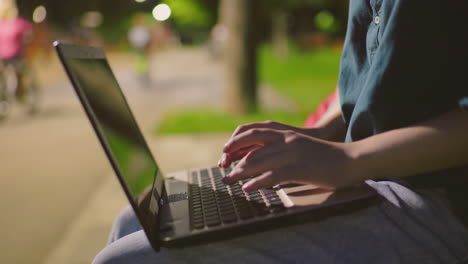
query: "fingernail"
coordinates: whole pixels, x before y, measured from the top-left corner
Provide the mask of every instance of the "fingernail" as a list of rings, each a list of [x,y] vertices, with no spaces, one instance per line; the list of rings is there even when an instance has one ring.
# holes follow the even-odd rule
[[[230,143],[228,140],[228,142],[224,144],[223,150],[226,151],[229,147]]]
[[[248,192],[252,191],[252,186],[254,182],[255,181],[250,180],[252,181],[250,181],[242,186],[243,191]]]
[[[223,154],[220,160],[220,164],[223,168],[225,166],[226,160],[226,154]]]
[[[230,175],[225,175],[227,176],[224,176],[222,180],[224,182],[222,183],[229,184],[231,183],[231,179]]]

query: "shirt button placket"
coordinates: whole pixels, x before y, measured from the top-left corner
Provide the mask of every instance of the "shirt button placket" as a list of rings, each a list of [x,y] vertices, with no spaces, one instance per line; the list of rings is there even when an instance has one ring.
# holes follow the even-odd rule
[[[373,25],[369,28],[368,35],[369,38],[368,45],[369,63],[372,64],[373,58],[375,53],[379,46],[378,35],[379,30],[381,21],[381,17],[374,10],[373,21]]]
[[[374,18],[374,22],[377,26],[378,25],[380,24],[380,20],[381,20],[379,15],[376,15]]]

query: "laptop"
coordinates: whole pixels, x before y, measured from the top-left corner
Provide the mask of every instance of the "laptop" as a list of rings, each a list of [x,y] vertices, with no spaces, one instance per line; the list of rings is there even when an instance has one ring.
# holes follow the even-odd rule
[[[158,251],[160,247],[185,246],[200,243],[200,241],[210,241],[282,226],[289,220],[307,213],[316,213],[322,208],[331,208],[344,204],[348,205],[353,201],[370,199],[375,193],[365,184],[338,191],[327,191],[312,185],[289,184],[247,193],[240,189],[244,181],[229,186],[222,183],[222,177],[228,173],[232,168],[221,169],[216,166],[187,170],[163,175],[151,153],[107,60],[103,49],[61,43],[57,41],[54,45],[67,74],[125,193],[153,248]]]

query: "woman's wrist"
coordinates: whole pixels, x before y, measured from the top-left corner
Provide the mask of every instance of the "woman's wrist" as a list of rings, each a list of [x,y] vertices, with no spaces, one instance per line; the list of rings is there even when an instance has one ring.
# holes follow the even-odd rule
[[[373,172],[369,162],[363,152],[365,148],[365,141],[356,141],[358,142],[346,143],[342,143],[345,152],[347,157],[347,164],[345,164],[346,170],[346,177],[345,182],[349,183],[348,185],[358,184],[368,179],[372,179]]]
[[[302,133],[312,137],[324,140],[336,142],[343,142],[345,138],[346,132],[346,127],[342,120],[336,120],[331,122],[330,122],[325,125],[320,126],[311,128],[304,128]]]
[[[299,132],[310,137],[326,140],[323,137],[325,136],[324,133],[321,128],[318,128],[315,127],[311,128],[301,128],[301,130]]]

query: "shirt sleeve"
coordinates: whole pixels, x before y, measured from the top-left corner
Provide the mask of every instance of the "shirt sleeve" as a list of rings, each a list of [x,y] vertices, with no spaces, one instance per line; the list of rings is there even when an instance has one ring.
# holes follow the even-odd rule
[[[384,20],[379,38],[380,45],[372,60],[371,71],[365,84],[369,90],[366,100],[369,104],[369,113],[371,117],[378,119],[376,130],[381,131],[407,126],[433,117],[458,107],[457,102],[462,96],[467,95],[468,81],[468,28],[463,14],[468,12],[468,0],[451,0],[442,2],[434,0],[419,1],[415,0],[407,1],[384,1],[384,3],[394,2],[393,8],[388,8],[389,12],[383,15]]]

